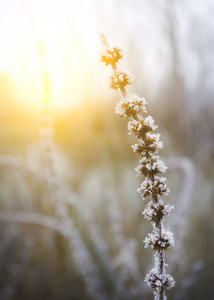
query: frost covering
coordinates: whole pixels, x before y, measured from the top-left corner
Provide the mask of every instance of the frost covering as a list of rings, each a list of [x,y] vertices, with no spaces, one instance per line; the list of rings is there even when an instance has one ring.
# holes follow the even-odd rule
[[[151,201],[147,204],[143,213],[144,217],[153,225],[153,232],[149,234],[144,240],[145,248],[151,248],[155,254],[155,266],[146,276],[145,281],[149,287],[153,290],[155,296],[155,300],[162,300],[167,299],[165,293],[165,288],[170,288],[174,286],[175,282],[171,275],[166,273],[167,264],[165,263],[164,254],[169,247],[174,245],[173,233],[165,229],[163,225],[164,218],[169,215],[173,207],[164,203],[160,197],[164,196],[168,196],[169,192],[166,182],[166,178],[158,175],[165,172],[167,168],[164,163],[158,156],[158,150],[164,146],[160,140],[160,134],[153,132],[158,128],[152,116],[144,116],[147,112],[146,107],[147,101],[135,94],[127,92],[127,86],[133,82],[134,76],[129,72],[123,72],[118,69],[118,63],[122,56],[122,51],[115,47],[110,50],[104,35],[100,35],[105,46],[105,52],[100,58],[107,66],[111,66],[113,72],[110,79],[110,87],[120,91],[121,95],[119,101],[116,105],[115,112],[122,117],[129,117],[128,127],[129,135],[136,137],[137,143],[132,146],[133,151],[138,153],[140,156],[139,164],[136,169],[138,175],[143,175],[144,179],[140,187],[137,191],[141,194],[142,198],[150,197]]]

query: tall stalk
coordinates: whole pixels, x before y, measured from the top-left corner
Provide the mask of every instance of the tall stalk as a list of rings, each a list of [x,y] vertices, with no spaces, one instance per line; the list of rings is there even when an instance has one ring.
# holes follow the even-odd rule
[[[174,207],[164,203],[160,197],[169,195],[169,189],[166,184],[166,178],[158,175],[165,172],[167,168],[158,155],[158,150],[164,146],[160,140],[160,134],[153,133],[157,128],[152,117],[148,116],[144,117],[143,114],[147,113],[146,106],[147,103],[145,98],[141,98],[137,95],[127,91],[127,86],[133,83],[134,77],[130,72],[126,72],[118,70],[118,62],[123,56],[121,49],[115,47],[110,48],[106,40],[105,36],[101,34],[102,41],[105,47],[104,52],[100,60],[112,69],[112,74],[110,78],[110,88],[120,91],[121,96],[119,101],[116,105],[116,113],[123,117],[127,117],[131,119],[128,123],[128,128],[129,134],[137,138],[137,143],[132,146],[134,152],[137,152],[140,156],[139,164],[136,169],[138,175],[144,175],[144,180],[138,190],[144,200],[147,196],[151,198],[150,202],[147,204],[143,213],[145,218],[153,225],[153,232],[148,235],[145,239],[145,248],[149,247],[154,250],[154,268],[146,275],[145,282],[154,291],[155,300],[163,300],[167,299],[165,293],[165,288],[170,288],[174,286],[175,282],[171,275],[166,273],[166,265],[164,257],[165,252],[170,246],[174,246],[173,233],[164,229],[163,220],[171,211]]]

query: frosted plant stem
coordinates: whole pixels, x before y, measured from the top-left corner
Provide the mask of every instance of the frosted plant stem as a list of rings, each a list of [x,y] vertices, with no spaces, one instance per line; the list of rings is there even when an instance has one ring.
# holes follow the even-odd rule
[[[160,264],[160,269],[159,271],[160,275],[164,276],[163,275],[163,252],[161,249],[160,254],[160,258],[159,256]],[[164,300],[164,290],[162,285],[160,292],[160,300]],[[161,233],[159,236],[159,240],[161,237]]]
[[[157,269],[158,267],[158,273],[162,276],[163,276],[164,270],[164,253],[162,249],[161,249],[157,255],[158,261],[157,265],[158,263]],[[158,231],[158,239],[161,240],[162,238],[162,223],[160,220],[159,223],[157,225],[153,225],[155,229],[159,230]],[[164,300],[164,293],[163,284],[159,292],[159,298],[160,300]],[[153,195],[152,198],[153,202],[156,203],[158,202],[157,195]],[[151,176],[151,180],[153,181],[154,184],[154,176]]]
[[[108,202],[108,214],[110,218],[110,225],[109,223],[111,229],[114,234],[113,235],[115,245],[119,251],[118,255],[113,259],[113,263],[115,267],[119,267],[120,271],[119,273],[122,280],[124,283],[129,278],[134,279],[135,283],[140,281],[140,270],[139,270],[136,256],[137,244],[134,239],[127,239],[123,231],[123,228],[121,220],[121,209],[115,195],[112,191],[107,191],[106,195]]]
[[[163,225],[163,219],[168,216],[173,207],[166,204],[159,198],[162,196],[168,196],[169,190],[166,184],[166,178],[158,175],[165,172],[167,168],[157,154],[159,149],[163,147],[162,143],[160,140],[160,134],[153,133],[157,128],[152,117],[148,116],[144,117],[143,114],[147,113],[146,106],[147,103],[145,98],[141,98],[135,94],[127,93],[127,86],[133,83],[134,77],[130,72],[126,72],[118,70],[118,63],[122,56],[122,51],[117,47],[110,48],[106,40],[105,36],[101,34],[102,41],[105,47],[105,51],[100,60],[113,69],[110,79],[110,88],[120,91],[121,97],[119,101],[116,105],[115,111],[122,117],[128,117],[132,120],[128,123],[129,134],[137,138],[137,144],[132,146],[133,151],[140,154],[140,159],[139,164],[136,169],[138,175],[144,175],[145,178],[138,190],[144,200],[148,195],[153,199],[147,204],[143,213],[145,218],[153,225],[153,232],[148,235],[145,239],[145,248],[149,247],[155,251],[155,266],[146,276],[145,280],[147,284],[154,292],[155,300],[166,300],[165,292],[164,288],[170,288],[174,286],[175,282],[171,275],[166,273],[166,265],[164,257],[164,253],[170,246],[174,246],[173,234],[165,229]]]

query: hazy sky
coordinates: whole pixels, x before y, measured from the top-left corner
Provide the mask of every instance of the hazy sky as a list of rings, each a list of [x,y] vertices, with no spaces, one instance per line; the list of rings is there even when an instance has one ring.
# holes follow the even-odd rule
[[[126,66],[137,72],[136,81],[137,87],[144,80],[150,88],[150,93],[155,92],[158,87],[169,72],[172,65],[172,42],[169,35],[173,32],[176,52],[176,67],[191,92],[197,89],[199,77],[201,82],[209,91],[213,91],[213,68],[210,63],[213,48],[214,12],[212,1],[192,1],[146,0],[121,1],[117,0],[8,0],[0,0],[0,44],[0,72],[8,75],[17,93],[17,99],[28,105],[40,105],[42,96],[42,78],[41,74],[44,67],[44,59],[41,59],[41,43],[45,49],[45,66],[48,70],[50,78],[50,95],[52,103],[56,108],[65,109],[69,106],[79,105],[85,98],[95,98],[102,92],[107,92],[102,74],[102,68],[99,61],[100,49],[99,32],[103,30],[112,45],[118,45],[127,50]]]

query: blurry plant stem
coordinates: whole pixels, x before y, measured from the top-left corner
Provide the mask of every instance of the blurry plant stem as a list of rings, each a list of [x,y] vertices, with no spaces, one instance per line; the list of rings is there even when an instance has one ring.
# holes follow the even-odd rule
[[[87,284],[90,293],[97,299],[105,299],[105,296],[102,290],[102,284],[98,276],[96,275],[97,271],[90,254],[85,247],[78,232],[74,227],[73,222],[68,213],[65,199],[69,199],[69,203],[75,204],[76,208],[80,213],[87,225],[87,229],[89,230],[92,241],[99,254],[111,281],[118,295],[122,295],[125,296],[125,288],[122,284],[122,282],[117,276],[114,270],[109,256],[107,251],[107,247],[100,235],[98,229],[89,213],[87,213],[85,207],[73,199],[70,195],[70,190],[61,182],[56,168],[54,156],[54,142],[52,133],[53,133],[52,123],[46,123],[46,126],[50,127],[45,129],[43,135],[41,131],[41,143],[43,151],[43,155],[45,159],[48,173],[49,181],[52,188],[52,193],[56,207],[56,213],[66,228],[70,228],[70,234],[74,234],[73,239],[80,244],[85,256],[87,257],[88,263],[81,263],[85,269],[89,264],[91,267],[90,274],[86,274],[86,280],[95,281]],[[44,70],[44,81],[43,110],[42,118],[44,123],[46,119],[51,119],[49,107],[49,79],[47,70]]]
[[[141,280],[141,276],[138,264],[136,252],[137,248],[137,242],[133,239],[127,239],[125,235],[123,230],[122,217],[121,207],[120,207],[113,189],[107,191],[106,194],[108,206],[108,213],[110,220],[110,225],[113,235],[114,243],[119,254],[113,259],[113,264],[115,268],[119,268],[119,274],[121,278],[124,283],[128,280],[134,280],[135,284],[139,284]]]
[[[43,106],[40,135],[41,137],[41,143],[43,156],[45,159],[50,183],[52,191],[52,195],[56,206],[56,214],[60,220],[62,226],[65,234],[69,239],[72,243],[74,253],[73,254],[75,264],[76,262],[77,271],[79,271],[83,278],[87,289],[89,294],[94,298],[98,300],[104,300],[106,299],[105,295],[103,291],[102,284],[97,274],[97,270],[90,253],[84,245],[78,231],[75,227],[73,221],[70,217],[67,210],[66,201],[64,201],[62,193],[62,184],[57,171],[54,158],[54,151],[53,144],[54,146],[53,133],[54,131],[52,126],[50,110],[49,109],[50,96],[49,89],[49,76],[48,71],[46,68],[46,63],[45,56],[44,45],[41,44],[42,50],[42,55],[41,57],[43,65],[43,102]]]
[[[182,172],[183,181],[182,179],[182,187],[181,191],[177,200],[177,211],[176,215],[171,221],[171,226],[175,234],[176,238],[176,247],[171,255],[170,260],[170,268],[173,269],[176,265],[180,270],[186,266],[180,262],[180,258],[182,253],[183,243],[185,237],[187,233],[188,223],[189,219],[189,214],[191,211],[190,207],[193,199],[193,192],[195,177],[196,169],[195,171],[195,166],[193,162],[190,158],[186,157],[171,157],[173,158],[166,159],[170,169],[180,169]]]
[[[91,214],[87,209],[84,204],[72,190],[67,186],[64,183],[60,182],[59,189],[59,198],[64,200],[67,209],[67,205],[71,205],[78,213],[78,215],[85,225],[93,244],[94,248],[99,256],[112,283],[118,296],[121,295],[125,292],[121,279],[117,275],[115,271],[110,257],[108,252],[108,248],[105,241],[101,236],[99,228],[96,223],[95,223]],[[50,176],[45,172],[39,168],[34,167],[28,162],[22,158],[9,155],[0,155],[0,167],[16,169],[27,174],[34,177],[42,183],[46,183],[53,187],[53,183]],[[11,212],[11,215],[5,214],[12,217],[5,217],[3,221],[7,221],[11,222],[12,218],[16,222],[21,222],[21,217],[19,216],[24,216],[23,223],[27,223],[33,215],[29,215],[29,213],[23,212],[15,212]],[[39,216],[45,218],[49,218],[49,216],[37,214],[39,222],[29,222],[34,224],[46,226],[45,224]],[[74,227],[74,225],[66,223],[65,226],[70,226]],[[58,198],[54,198],[54,202],[55,204]],[[57,217],[53,219],[59,221]],[[52,193],[55,189],[54,185],[54,190],[52,187]],[[54,227],[49,227],[51,228],[56,230]],[[36,219],[33,216],[32,220]],[[69,218],[70,221],[70,215]]]

